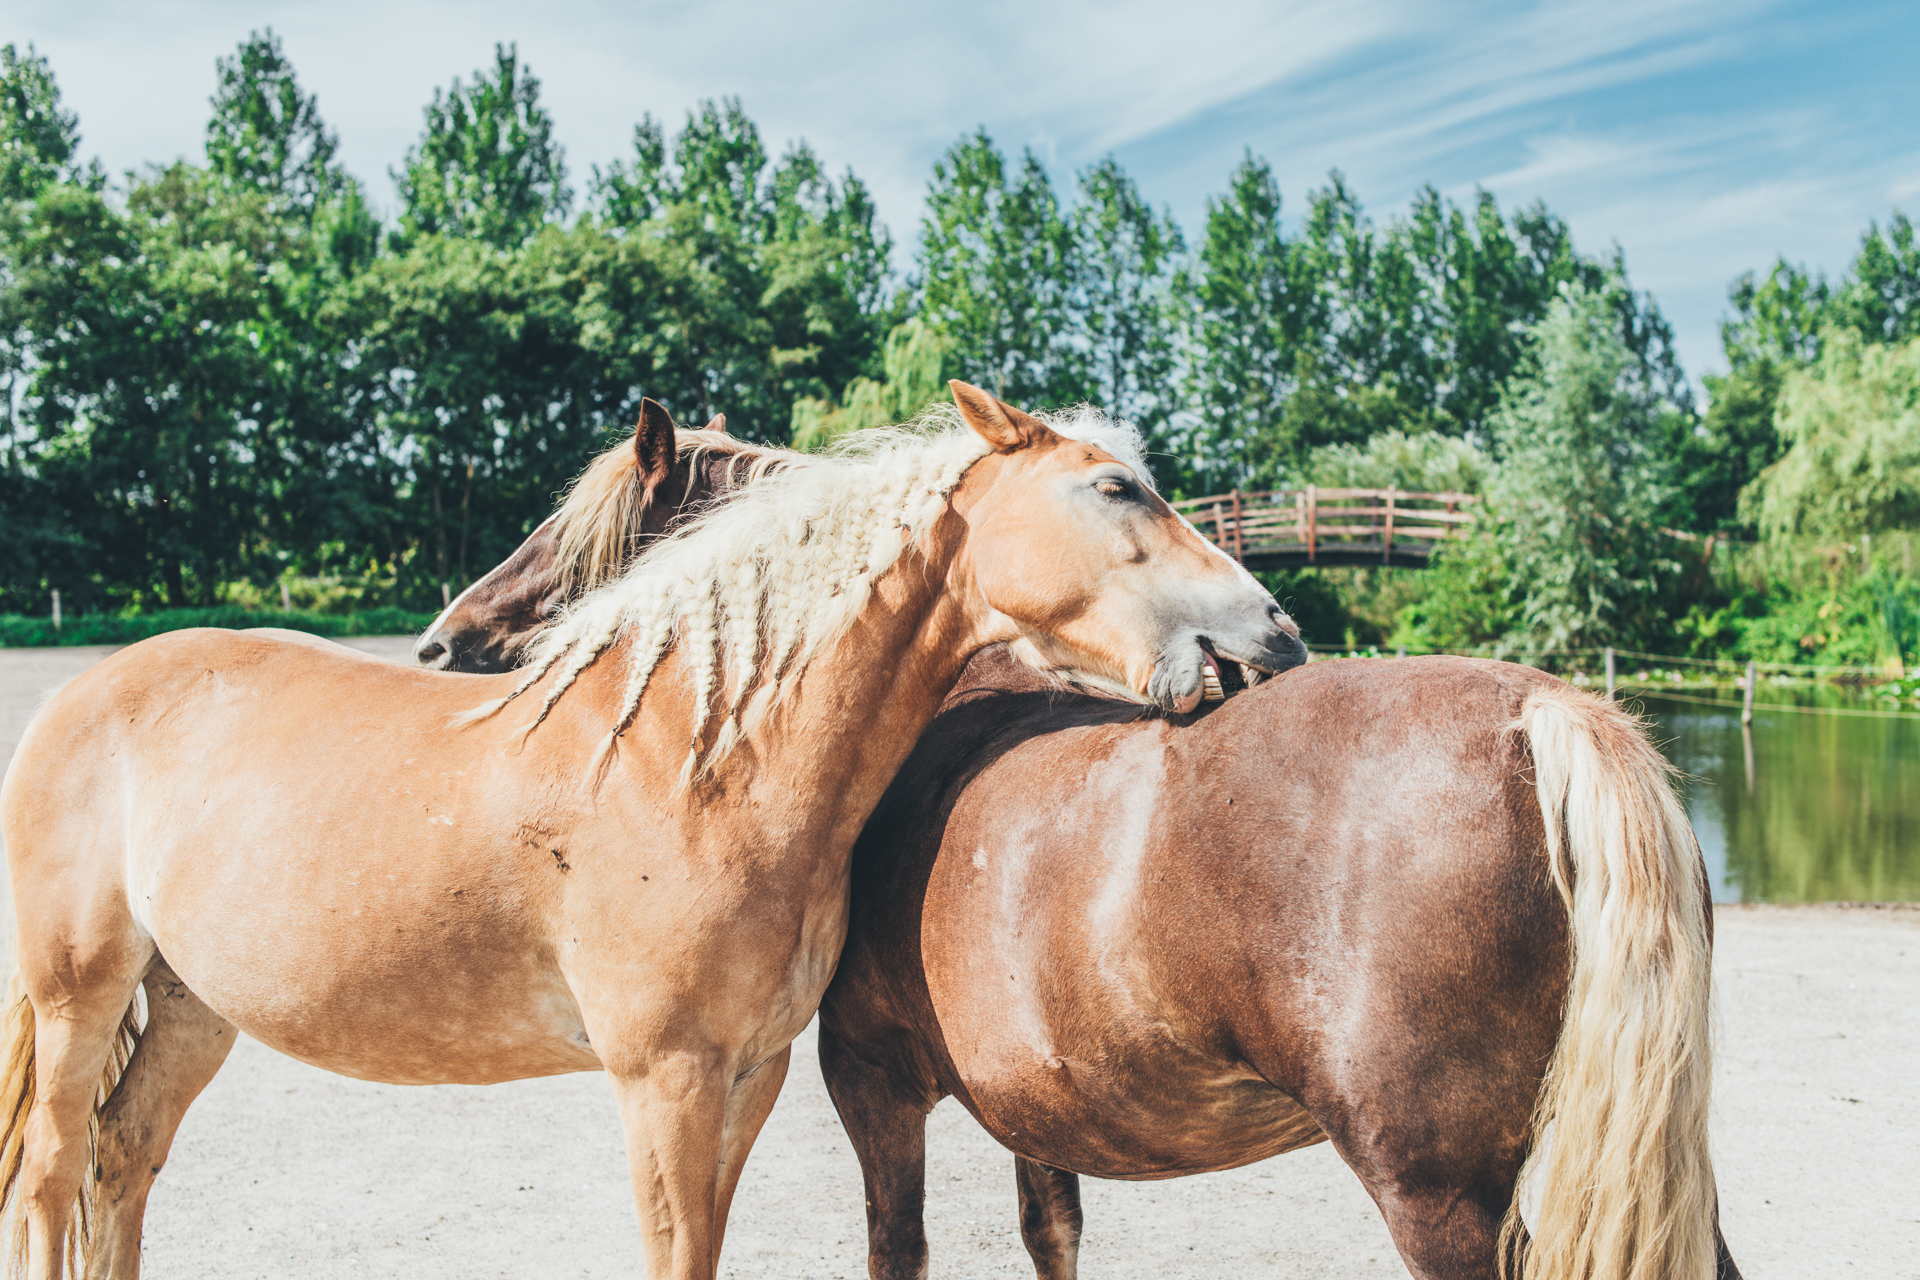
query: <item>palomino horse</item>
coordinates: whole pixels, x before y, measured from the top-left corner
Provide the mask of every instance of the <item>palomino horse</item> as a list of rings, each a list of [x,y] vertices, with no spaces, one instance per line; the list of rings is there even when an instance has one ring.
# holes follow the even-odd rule
[[[725,434],[725,415],[717,415],[701,432],[677,430],[664,406],[644,398],[639,422],[631,440],[600,455],[572,487],[566,500],[508,559],[455,597],[415,643],[414,660],[428,668],[498,674],[519,665],[528,644],[551,622],[568,600],[616,575],[638,551],[731,486],[752,478],[774,463],[803,456],[737,441]]]
[[[1422,1277],[1492,1277],[1501,1229],[1522,1240],[1514,1187],[1531,1160],[1527,1277],[1738,1277],[1718,1235],[1706,1145],[1708,930],[1704,870],[1661,763],[1628,716],[1532,669],[1456,658],[1316,664],[1191,721],[1143,720],[1135,707],[1070,697],[992,648],[975,659],[856,845],[847,949],[822,1007],[821,1061],[866,1175],[875,1280],[924,1275],[924,1114],[953,1093],[1015,1154],[1023,1233],[1043,1280],[1073,1276],[1080,1225],[1077,1173],[1147,1179],[1231,1167],[1331,1138],[1376,1199],[1411,1271]]]
[[[1045,689],[981,655],[887,793],[855,848],[849,940],[821,1009],[820,1063],[865,1174],[874,1280],[924,1277],[924,1126],[933,1104],[951,1093],[1015,1156],[1022,1234],[1042,1280],[1074,1277],[1081,1222],[1077,1174],[1148,1180],[1228,1168],[1329,1139],[1377,1203],[1410,1272],[1424,1280],[1492,1280],[1514,1246],[1531,1280],[1737,1280],[1721,1239],[1708,1150],[1710,909],[1703,864],[1663,762],[1629,715],[1532,668],[1452,657],[1316,663],[1239,695],[1198,718],[1143,719],[1137,709]]]
[[[56,1280],[79,1249],[90,1277],[135,1276],[144,1203],[185,1109],[222,1063],[238,1029],[303,1061],[353,1076],[399,1083],[482,1082],[604,1068],[621,1109],[649,1276],[710,1280],[737,1174],[784,1077],[789,1043],[812,1016],[844,942],[849,852],[866,818],[973,652],[997,641],[1165,707],[1192,709],[1216,656],[1277,670],[1302,656],[1291,623],[1261,587],[1172,513],[1131,465],[958,383],[959,424],[931,435],[869,434],[865,452],[771,472],[642,555],[629,573],[579,602],[543,641],[526,673],[484,678],[379,666],[309,646],[220,631],[177,632],[125,649],[66,686],[27,729],[0,795],[16,905],[22,999],[9,1010],[0,1163],[11,1225],[33,1280]],[[129,1014],[144,983],[145,1025],[130,1037]]]

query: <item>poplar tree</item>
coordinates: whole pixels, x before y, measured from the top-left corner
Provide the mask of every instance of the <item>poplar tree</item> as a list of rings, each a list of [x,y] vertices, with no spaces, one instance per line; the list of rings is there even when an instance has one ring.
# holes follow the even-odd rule
[[[1074,238],[1046,172],[1030,151],[1010,176],[1006,160],[983,129],[955,143],[935,165],[919,239],[918,286],[920,315],[951,344],[952,357],[961,374],[1014,404],[1055,406],[1087,397],[1084,354],[1074,344],[1071,302],[1076,274]]]
[[[1671,492],[1667,445],[1677,411],[1663,390],[1659,368],[1633,349],[1621,331],[1624,286],[1617,280],[1597,291],[1576,282],[1563,284],[1544,317],[1530,328],[1530,345],[1491,422],[1499,467],[1489,490],[1503,559],[1519,606],[1514,641],[1518,646],[1557,650],[1610,645],[1639,648],[1662,631],[1662,590],[1678,569],[1659,525]]]
[[[523,243],[543,225],[562,219],[571,203],[563,151],[554,138],[552,121],[539,99],[539,81],[520,62],[515,45],[497,45],[492,71],[476,71],[470,86],[457,78],[445,92],[437,90],[425,113],[425,131],[394,176],[404,204],[401,225],[406,237],[431,234],[471,238],[499,248]]]
[[[1182,233],[1169,212],[1156,215],[1131,178],[1111,156],[1080,175],[1079,199],[1070,216],[1076,277],[1072,303],[1077,314],[1088,399],[1105,410],[1140,427],[1150,443],[1163,440],[1170,420],[1180,403],[1176,383],[1178,287],[1185,249]]]

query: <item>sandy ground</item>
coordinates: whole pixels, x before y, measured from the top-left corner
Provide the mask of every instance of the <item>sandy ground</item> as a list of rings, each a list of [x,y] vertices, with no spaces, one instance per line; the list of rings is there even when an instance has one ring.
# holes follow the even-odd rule
[[[603,1078],[591,1074],[483,1088],[381,1086],[330,1076],[245,1040],[187,1118],[147,1214],[146,1274],[155,1277],[638,1277],[638,1241],[615,1112]],[[1714,1130],[1726,1233],[1747,1276],[1760,1280],[1829,1276],[1920,1279],[1920,909],[1724,907],[1718,910],[1718,1080]],[[1370,1201],[1326,1145],[1237,1171],[1149,1185],[1086,1181],[1085,1276],[1387,1278],[1406,1274]],[[734,1277],[864,1277],[864,1224],[858,1167],[818,1078],[811,1031],[799,1041],[786,1089],[748,1165],[734,1211],[721,1273]],[[929,1223],[935,1277],[1032,1275],[1017,1235],[1010,1159],[950,1100],[935,1112],[930,1132]],[[41,698],[107,650],[0,650],[0,748],[7,756]],[[384,657],[404,658],[405,639],[350,641]]]

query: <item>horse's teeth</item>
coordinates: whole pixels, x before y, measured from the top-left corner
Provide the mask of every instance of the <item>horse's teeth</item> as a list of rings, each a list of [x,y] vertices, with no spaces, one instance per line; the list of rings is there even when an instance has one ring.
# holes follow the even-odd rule
[[[1217,675],[1213,670],[1209,669],[1204,672],[1203,681],[1203,696],[1206,701],[1223,701],[1225,697],[1224,691]]]

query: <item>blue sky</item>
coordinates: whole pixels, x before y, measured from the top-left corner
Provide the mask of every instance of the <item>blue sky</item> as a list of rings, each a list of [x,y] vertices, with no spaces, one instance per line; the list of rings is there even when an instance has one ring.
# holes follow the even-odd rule
[[[0,38],[39,45],[81,118],[84,150],[117,171],[199,153],[215,62],[253,28],[272,25],[342,141],[345,161],[390,206],[388,171],[417,135],[432,90],[487,63],[495,40],[515,41],[542,83],[576,179],[628,148],[632,123],[647,111],[675,126],[697,99],[738,94],[774,149],[804,136],[832,167],[852,166],[869,184],[902,247],[911,243],[931,162],[961,133],[983,123],[1005,149],[1031,146],[1062,180],[1111,151],[1194,234],[1232,165],[1249,149],[1273,162],[1292,211],[1338,166],[1377,217],[1396,211],[1425,183],[1463,200],[1481,185],[1509,206],[1540,198],[1569,221],[1583,251],[1624,249],[1634,283],[1653,292],[1676,326],[1686,367],[1695,376],[1721,368],[1717,331],[1730,279],[1782,256],[1838,275],[1868,222],[1920,206],[1920,2],[1615,0],[1602,3],[1208,0],[1035,5],[1029,0],[913,5],[862,0],[824,6],[740,2],[509,4],[496,0],[242,4],[221,0],[13,0]]]

